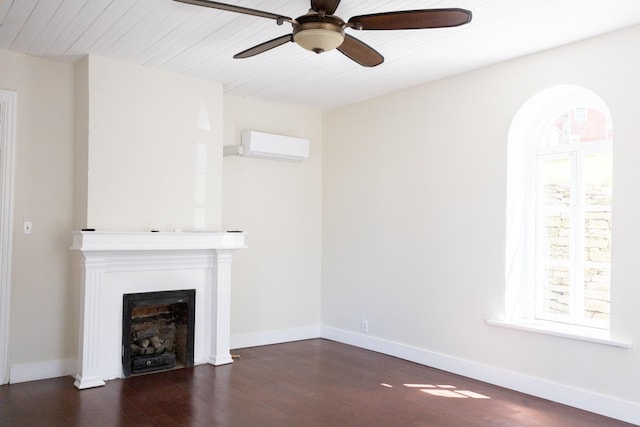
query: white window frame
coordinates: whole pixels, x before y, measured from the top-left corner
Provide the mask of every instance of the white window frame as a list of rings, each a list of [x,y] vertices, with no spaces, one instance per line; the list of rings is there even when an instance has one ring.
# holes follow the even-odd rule
[[[537,142],[541,136],[545,126],[562,113],[571,109],[577,105],[582,105],[596,109],[610,117],[609,109],[604,101],[593,92],[583,87],[571,85],[559,85],[542,91],[529,99],[519,110],[513,120],[509,132],[508,144],[507,203],[507,228],[505,250],[505,273],[506,281],[504,315],[499,319],[489,319],[488,324],[594,342],[627,348],[631,346],[630,342],[611,338],[609,329],[603,329],[537,319],[535,315],[535,231],[529,226],[534,220],[530,215],[536,215],[536,210],[531,207],[536,184],[528,159],[535,158]],[[615,313],[612,307],[611,316]]]
[[[539,227],[544,227],[544,216],[547,211],[543,205],[541,175],[540,171],[545,160],[558,159],[564,158],[569,159],[571,167],[571,205],[565,209],[556,210],[567,213],[572,224],[569,238],[571,246],[576,249],[571,251],[568,265],[573,276],[570,281],[573,284],[570,289],[570,312],[568,316],[543,313],[544,298],[541,292],[537,292],[535,296],[535,303],[534,318],[551,321],[604,329],[609,329],[609,320],[588,319],[583,316],[584,310],[584,287],[579,285],[584,282],[584,270],[587,263],[582,256],[575,256],[576,253],[582,253],[584,249],[584,227],[586,211],[583,188],[584,157],[594,154],[612,152],[612,140],[601,140],[566,144],[562,146],[547,148],[537,148],[535,156],[536,195],[533,201],[529,200],[530,208],[535,210],[536,239],[535,258],[536,276],[535,283],[541,283],[544,274],[543,270],[544,258],[542,251],[543,246],[539,238],[543,232]],[[608,209],[599,209],[603,211],[611,211],[610,205]]]

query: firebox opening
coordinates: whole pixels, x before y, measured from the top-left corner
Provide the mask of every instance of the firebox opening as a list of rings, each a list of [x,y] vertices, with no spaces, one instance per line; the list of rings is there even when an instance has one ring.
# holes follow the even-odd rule
[[[192,367],[194,363],[195,290],[168,291],[128,294],[123,295],[123,345],[122,360],[125,377],[132,375],[184,367]]]

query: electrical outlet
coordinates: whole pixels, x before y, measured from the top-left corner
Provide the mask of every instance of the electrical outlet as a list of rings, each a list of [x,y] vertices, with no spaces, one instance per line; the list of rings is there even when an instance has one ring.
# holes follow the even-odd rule
[[[32,234],[32,222],[30,221],[24,221],[23,226],[23,233],[26,234]]]
[[[367,333],[369,332],[369,328],[368,321],[366,320],[362,320],[361,325],[361,330],[363,333]]]

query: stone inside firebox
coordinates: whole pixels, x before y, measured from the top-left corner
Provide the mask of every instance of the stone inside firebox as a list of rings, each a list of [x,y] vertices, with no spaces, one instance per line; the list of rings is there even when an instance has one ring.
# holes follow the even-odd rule
[[[195,290],[181,290],[177,291],[152,292],[123,295],[123,370],[126,377],[133,375],[183,367],[193,367],[193,353],[195,314]]]

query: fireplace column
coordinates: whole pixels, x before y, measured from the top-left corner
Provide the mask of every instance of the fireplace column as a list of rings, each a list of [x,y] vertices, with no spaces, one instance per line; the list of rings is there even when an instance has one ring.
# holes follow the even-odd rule
[[[211,296],[211,322],[221,327],[211,329],[209,363],[216,366],[233,362],[230,352],[230,299],[231,265],[232,259],[231,252],[219,250],[217,253],[217,267],[215,272],[216,278],[212,281]]]
[[[106,385],[101,371],[99,338],[100,340],[101,294],[103,273],[106,266],[106,259],[89,259],[85,257],[82,267],[80,310],[81,308],[80,318],[78,371],[74,385],[80,389],[90,388]]]

